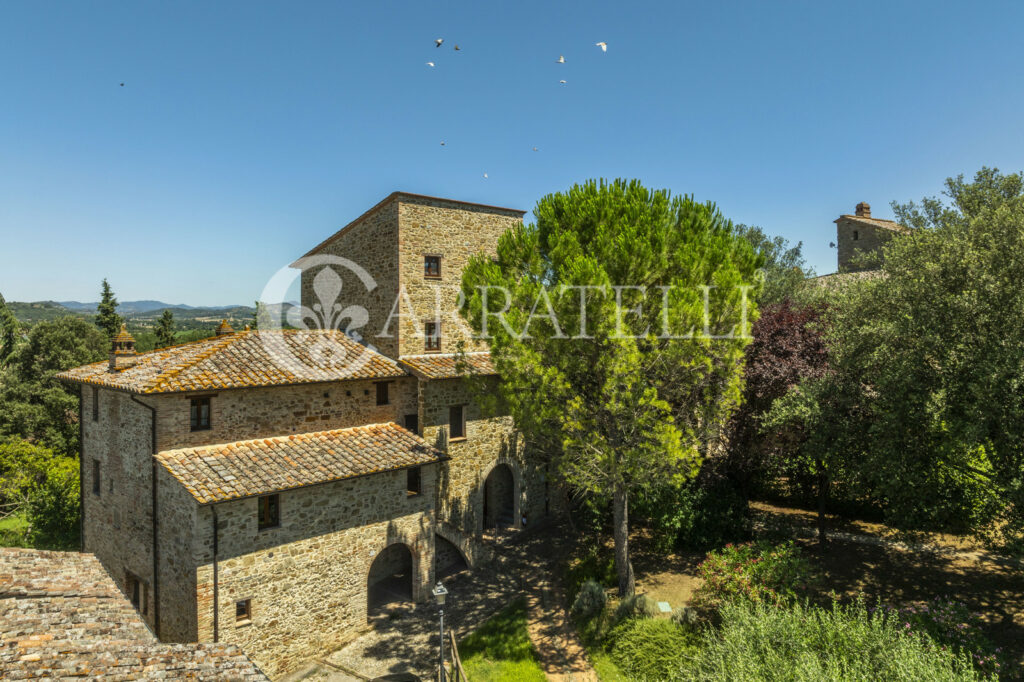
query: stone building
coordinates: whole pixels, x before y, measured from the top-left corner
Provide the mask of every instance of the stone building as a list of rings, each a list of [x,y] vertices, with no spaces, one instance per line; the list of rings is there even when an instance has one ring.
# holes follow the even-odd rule
[[[865,202],[857,203],[854,215],[844,214],[834,221],[837,227],[838,273],[856,272],[877,269],[882,247],[895,236],[906,231],[906,227],[894,221],[876,218],[872,218],[870,205]]]
[[[126,330],[115,337],[109,361],[72,369],[58,376],[81,390],[82,549],[95,554],[160,641],[235,643],[269,675],[278,676],[348,640],[383,609],[427,599],[435,579],[488,559],[493,541],[545,517],[549,510],[545,464],[529,452],[508,416],[483,412],[471,389],[497,381],[487,350],[460,326],[456,308],[461,270],[473,253],[493,254],[498,236],[521,221],[521,211],[395,192],[296,262],[302,277],[302,305],[289,320],[313,329],[235,331],[223,323],[213,338],[140,354]]]

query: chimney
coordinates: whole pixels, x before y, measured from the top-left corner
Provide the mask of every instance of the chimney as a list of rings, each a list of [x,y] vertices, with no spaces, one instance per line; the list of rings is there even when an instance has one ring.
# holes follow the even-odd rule
[[[866,202],[861,202],[856,205],[855,211],[855,215],[858,217],[871,218],[871,210],[870,205]]]
[[[234,329],[227,323],[226,319],[223,319],[219,325],[216,330],[216,336],[220,337],[234,333]]]
[[[128,333],[125,324],[122,324],[120,332],[112,338],[112,346],[109,357],[109,371],[113,372],[126,369],[135,365],[137,361],[137,353],[135,347],[136,340]]]

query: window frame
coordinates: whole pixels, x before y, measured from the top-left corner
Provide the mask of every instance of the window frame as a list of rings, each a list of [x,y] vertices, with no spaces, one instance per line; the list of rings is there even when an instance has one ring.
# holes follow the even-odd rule
[[[235,601],[235,622],[237,626],[251,624],[252,620],[252,598],[246,598]],[[240,614],[240,607],[244,610]]]
[[[439,280],[442,278],[442,256],[438,254],[424,254],[424,279]],[[436,263],[436,274],[431,272],[431,268],[429,266],[432,260]]]
[[[409,413],[404,415],[403,420],[403,428],[412,433],[419,435],[419,413]],[[410,420],[413,423],[410,425]]]
[[[463,404],[449,405],[449,416],[448,420],[449,442],[456,442],[466,440],[467,436],[466,417],[466,406]],[[459,423],[460,435],[454,435],[453,424],[453,417],[455,409],[458,409],[459,420],[456,421]]]
[[[852,240],[856,241],[859,240],[859,231],[857,230],[853,230],[852,235]]]
[[[101,475],[102,472],[101,467],[101,461],[97,458],[93,458],[92,477],[93,477],[92,484],[92,491],[95,496],[102,496]]]
[[[258,496],[257,501],[257,530],[262,531],[280,527],[281,517],[281,502],[279,493]],[[272,516],[273,518],[265,520],[266,516]],[[274,514],[270,513],[270,508],[273,508]]]
[[[391,404],[390,395],[390,390],[389,385],[393,382],[385,381],[374,382],[376,389],[376,406],[386,406]]]
[[[406,491],[407,497],[414,497],[422,494],[422,466],[415,466],[406,469]]]
[[[442,344],[442,340],[441,322],[438,320],[429,320],[424,322],[424,351],[428,353],[441,352]],[[428,333],[428,326],[432,326],[434,330],[434,334]],[[434,343],[430,342],[433,338]]]
[[[205,395],[203,396],[195,396],[190,398],[190,432],[212,430],[212,395]],[[205,425],[203,422],[201,409],[204,405],[206,408],[206,414]]]

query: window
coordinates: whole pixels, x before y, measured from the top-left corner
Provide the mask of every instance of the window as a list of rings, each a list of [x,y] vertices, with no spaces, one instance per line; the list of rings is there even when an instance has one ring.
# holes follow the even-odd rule
[[[407,470],[407,494],[410,496],[418,495],[422,492],[421,483],[421,467],[414,467]]]
[[[211,428],[210,409],[210,396],[204,397],[192,398],[190,408],[190,421],[191,431],[207,430]]]
[[[441,347],[441,338],[440,323],[436,321],[424,323],[425,345],[425,351],[440,351]]]
[[[97,496],[101,494],[101,465],[99,459],[93,459],[92,482],[92,488],[93,494],[97,495]]]
[[[99,391],[98,387],[92,386],[92,421],[98,421],[99,415]]]
[[[465,418],[463,405],[455,405],[449,407],[449,434],[450,440],[462,439],[466,437]]]
[[[258,497],[258,529],[261,530],[278,526],[280,522],[280,513],[279,494],[269,495]]]
[[[131,573],[128,573],[126,577],[126,589],[129,599],[133,606],[139,613],[147,614],[147,606],[145,596],[146,591],[144,583]]]
[[[858,240],[859,236],[858,231],[854,229],[852,237],[854,241],[855,240]]]
[[[378,382],[375,384],[376,388],[376,405],[380,406],[389,404],[389,382]]]
[[[235,605],[236,609],[235,613],[236,619],[236,623],[242,624],[243,623],[247,623],[251,621],[251,599],[242,600],[236,601]]]
[[[419,435],[418,424],[418,414],[407,414],[404,418],[404,425],[406,429],[412,433]]]
[[[441,276],[441,256],[424,256],[424,274],[425,278],[430,278],[439,279]]]

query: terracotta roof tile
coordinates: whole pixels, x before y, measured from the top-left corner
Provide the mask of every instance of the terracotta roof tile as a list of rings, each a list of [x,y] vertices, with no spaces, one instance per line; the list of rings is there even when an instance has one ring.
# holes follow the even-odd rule
[[[446,457],[417,436],[394,423],[388,423],[343,429],[165,451],[156,455],[156,459],[202,504],[223,501],[441,461]]]
[[[107,360],[58,373],[57,378],[64,381],[109,387],[147,394],[310,383],[348,379],[391,378],[407,375],[397,362],[361,345],[341,332],[329,330],[289,330],[265,332],[255,331],[233,333],[140,354],[131,367],[111,372]]]
[[[469,374],[492,375],[496,374],[489,352],[465,353],[464,362],[459,354],[430,354],[403,356],[399,358],[400,362],[416,376],[426,379],[438,379],[453,378]]]
[[[0,679],[63,679],[71,677],[94,679],[148,680],[154,678],[204,680],[267,680],[265,676],[236,646],[219,644],[160,644],[93,555],[70,552],[55,552],[24,549],[0,548]]]

